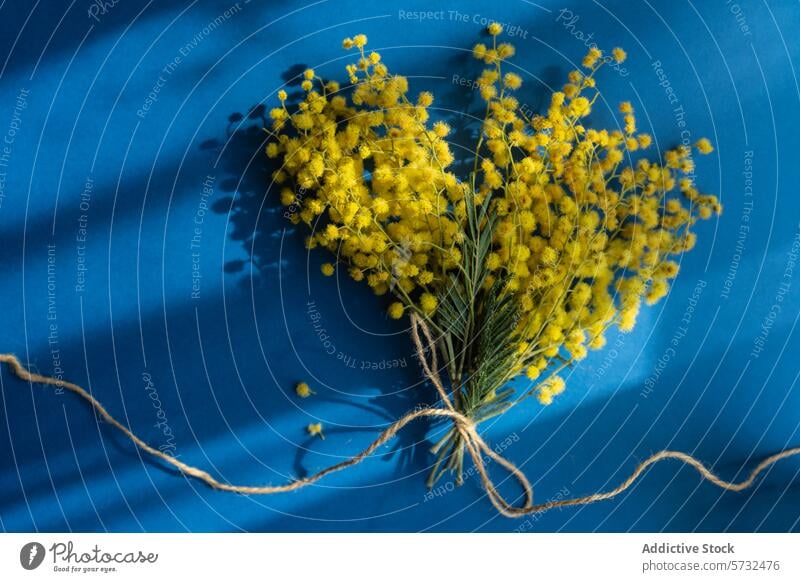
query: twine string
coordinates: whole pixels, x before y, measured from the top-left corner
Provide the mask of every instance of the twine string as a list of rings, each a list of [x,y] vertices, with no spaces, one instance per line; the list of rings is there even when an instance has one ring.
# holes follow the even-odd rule
[[[498,512],[507,517],[519,517],[556,508],[591,504],[616,497],[631,487],[650,466],[668,459],[675,459],[694,468],[704,479],[725,490],[740,492],[751,487],[758,475],[780,460],[800,455],[800,446],[784,450],[764,459],[741,482],[729,482],[721,479],[696,458],[684,452],[664,450],[654,454],[640,463],[627,479],[611,490],[569,499],[555,500],[537,504],[533,504],[533,488],[524,473],[515,465],[494,451],[480,435],[473,420],[456,410],[439,375],[435,344],[428,326],[414,313],[411,318],[411,334],[423,372],[434,386],[444,406],[438,408],[430,408],[409,412],[387,427],[372,443],[359,453],[305,478],[294,480],[281,485],[266,485],[260,486],[236,485],[219,481],[208,472],[183,462],[147,444],[113,416],[92,394],[77,384],[29,371],[14,354],[0,354],[0,363],[5,363],[18,378],[24,381],[67,389],[87,401],[104,420],[122,433],[141,450],[174,467],[187,476],[200,480],[214,489],[248,495],[263,495],[294,491],[310,485],[331,474],[358,464],[399,433],[406,425],[422,417],[451,418],[477,471],[489,499]],[[488,472],[483,454],[506,470],[520,483],[525,499],[524,504],[515,506],[498,492]],[[425,337],[427,348],[419,334],[420,329]]]
[[[447,393],[438,371],[435,342],[427,325],[417,314],[411,313],[411,335],[417,351],[417,355],[426,376],[435,387],[446,409],[453,414],[454,425],[478,472],[485,490],[491,502],[500,512],[504,514],[513,508],[497,491],[485,468],[485,464],[480,454],[481,450],[511,473],[515,477],[522,487],[525,495],[525,507],[529,507],[533,502],[533,489],[526,476],[514,465],[493,451],[480,436],[473,420],[456,410]],[[421,340],[419,333],[420,328],[427,342],[427,350],[430,354],[430,364],[426,356],[426,349]]]

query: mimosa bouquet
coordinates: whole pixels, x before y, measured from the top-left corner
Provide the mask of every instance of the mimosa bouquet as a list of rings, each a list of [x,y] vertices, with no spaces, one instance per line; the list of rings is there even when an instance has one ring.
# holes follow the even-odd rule
[[[560,91],[553,93],[546,114],[529,116],[514,95],[523,83],[519,75],[507,68],[515,47],[499,40],[503,27],[494,23],[487,28],[492,43],[474,45],[473,56],[487,65],[475,83],[486,105],[468,176],[450,170],[455,158],[448,143],[449,124],[431,118],[432,93],[409,94],[408,79],[391,73],[378,53],[368,51],[364,34],[343,40],[344,48],[356,50],[357,58],[348,66],[349,86],[321,79],[313,70],[305,70],[304,97],[297,107],[287,107],[285,91],[278,92],[281,106],[272,110],[266,154],[281,164],[273,175],[282,203],[298,208],[291,221],[309,226],[308,249],[323,248],[333,257],[321,267],[326,276],[341,268],[380,295],[388,295],[387,314],[395,320],[410,316],[415,334],[420,324],[430,339],[426,373],[438,381],[439,363],[444,376],[445,405],[476,424],[499,415],[530,396],[547,406],[566,388],[561,372],[603,346],[608,329],[632,330],[643,301],[650,306],[664,297],[678,271],[677,257],[695,246],[694,224],[722,211],[716,196],[699,193],[694,181],[693,150],[705,154],[714,150],[707,138],[664,152],[663,161],[646,157],[653,139],[638,130],[631,103],[621,103],[619,128],[591,128],[584,124],[600,94],[595,81],[604,64],[624,61],[626,52],[616,47],[609,56],[593,47]],[[436,457],[428,485],[452,470],[460,482],[469,435],[456,423],[432,449]],[[509,381],[522,374],[531,380],[525,389],[509,388]]]
[[[22,380],[71,391],[91,405],[95,413],[144,452],[215,489],[244,495],[268,495],[295,491],[363,461],[417,418],[446,419],[451,423],[433,449],[435,457],[428,485],[452,470],[458,483],[463,480],[465,457],[471,458],[490,501],[502,515],[513,517],[611,499],[631,487],[649,466],[671,458],[693,467],[706,480],[727,491],[744,491],[775,462],[800,455],[800,445],[766,456],[739,482],[724,481],[691,454],[663,449],[646,458],[615,489],[534,504],[532,488],[523,472],[489,446],[479,434],[479,424],[532,397],[547,406],[566,388],[562,372],[605,344],[605,335],[614,325],[624,332],[633,329],[642,303],[652,304],[664,297],[678,271],[677,258],[695,245],[694,224],[722,211],[715,196],[700,193],[695,184],[693,154],[714,151],[707,138],[666,151],[661,161],[647,158],[652,138],[638,131],[631,103],[620,103],[620,127],[600,130],[584,123],[599,97],[595,78],[605,64],[625,61],[625,52],[617,47],[608,56],[593,46],[561,90],[552,94],[546,114],[529,116],[514,96],[523,80],[507,67],[515,48],[498,40],[502,26],[490,24],[491,45],[476,44],[472,54],[487,66],[475,83],[486,106],[472,155],[465,162],[469,175],[456,174],[445,120],[431,120],[432,94],[423,91],[412,100],[406,78],[391,74],[378,53],[367,51],[365,35],[344,39],[344,49],[357,49],[356,61],[348,65],[349,86],[321,79],[312,69],[304,72],[302,102],[289,108],[285,91],[279,91],[281,106],[272,110],[266,154],[281,165],[273,174],[283,204],[292,206],[291,221],[309,226],[308,249],[325,248],[332,258],[321,266],[325,276],[343,270],[388,299],[388,317],[408,320],[419,363],[441,399],[439,406],[415,409],[393,422],[365,449],[311,475],[279,484],[232,484],[145,442],[79,384],[33,372],[11,353],[0,354],[0,361]],[[507,470],[524,487],[525,503],[510,502],[497,491],[485,465],[488,458]],[[299,398],[314,394],[306,383],[295,386]],[[311,435],[323,435],[320,422],[306,427]],[[514,388],[510,380],[525,375],[524,387]]]

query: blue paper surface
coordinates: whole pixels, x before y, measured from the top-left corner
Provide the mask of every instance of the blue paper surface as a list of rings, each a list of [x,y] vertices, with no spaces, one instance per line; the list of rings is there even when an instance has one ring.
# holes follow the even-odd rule
[[[35,370],[80,383],[144,440],[233,484],[275,484],[309,474],[359,451],[396,418],[435,399],[418,368],[404,324],[385,318],[386,299],[343,277],[322,277],[323,252],[305,252],[302,229],[290,227],[264,169],[262,120],[281,88],[298,91],[296,76],[309,66],[325,77],[345,80],[342,38],[364,32],[394,72],[409,76],[413,91],[433,90],[438,115],[452,121],[463,144],[470,144],[476,127],[466,115],[481,106],[469,83],[481,69],[468,53],[489,19],[504,23],[518,52],[514,60],[525,83],[519,99],[538,112],[592,43],[629,51],[624,70],[605,70],[598,81],[604,94],[591,118],[598,126],[617,122],[616,103],[630,99],[661,150],[707,135],[717,149],[696,162],[701,189],[720,194],[725,213],[699,227],[697,248],[683,258],[677,282],[666,300],[644,312],[633,334],[617,334],[570,373],[567,391],[546,409],[532,401],[481,427],[485,437],[530,476],[538,501],[577,496],[614,487],[643,459],[662,448],[690,451],[727,479],[743,478],[761,457],[800,442],[797,325],[799,309],[796,255],[800,216],[798,197],[800,13],[796,2],[544,1],[260,2],[67,2],[5,2],[0,9],[0,155],[1,352],[13,352]],[[473,471],[460,489],[446,480],[430,493],[423,486],[433,458],[427,450],[445,425],[418,422],[362,464],[295,493],[257,497],[217,492],[148,458],[72,394],[22,382],[3,369],[0,381],[0,529],[7,531],[783,531],[800,529],[800,462],[790,459],[772,468],[746,493],[722,492],[676,461],[654,466],[631,490],[612,501],[515,520],[497,516]],[[317,393],[300,401],[292,387],[304,379]],[[326,440],[307,437],[305,425],[324,423]],[[494,469],[502,492],[518,496],[516,485]]]

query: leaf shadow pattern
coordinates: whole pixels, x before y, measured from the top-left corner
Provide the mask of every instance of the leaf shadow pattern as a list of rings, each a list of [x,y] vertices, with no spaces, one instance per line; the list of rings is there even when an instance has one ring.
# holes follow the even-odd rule
[[[217,156],[216,164],[222,171],[224,176],[217,185],[221,195],[211,206],[213,212],[228,215],[228,235],[231,240],[241,243],[254,267],[252,276],[257,276],[264,269],[275,265],[275,249],[281,234],[287,223],[282,223],[278,217],[277,198],[270,191],[270,177],[274,169],[269,165],[270,160],[263,154],[268,138],[263,128],[267,123],[264,104],[253,106],[246,114],[235,112],[228,117],[225,143],[213,138],[202,142],[199,147]],[[242,273],[248,261],[241,259],[227,260],[223,267],[227,274]]]
[[[228,238],[242,245],[248,257],[227,260],[222,267],[226,274],[239,277],[238,284],[249,292],[275,293],[274,283],[277,271],[281,277],[292,276],[286,270],[305,263],[304,228],[291,225],[286,212],[293,210],[280,204],[279,186],[271,177],[280,164],[264,155],[270,135],[263,129],[270,125],[267,107],[262,103],[249,108],[246,113],[234,112],[228,116],[224,141],[214,138],[203,141],[199,147],[217,158],[217,165],[222,176],[217,186],[221,196],[211,205],[212,212],[228,215]],[[343,426],[326,429],[326,434],[375,432],[376,436],[387,426],[415,407],[422,406],[417,399],[426,397],[433,401],[433,389],[407,389],[420,381],[418,368],[413,364],[400,374],[392,376],[391,385],[380,386],[380,393],[367,399],[317,398],[320,403],[333,403],[356,408],[380,419],[381,425],[363,428]],[[430,464],[426,435],[431,427],[427,419],[422,419],[394,438],[382,456],[386,461],[397,460],[397,471],[420,470]],[[299,64],[289,68],[282,76],[289,94],[286,100],[286,107],[292,112],[304,96],[304,92],[293,88],[300,85],[305,65]],[[363,303],[377,300],[367,288],[348,279],[339,283],[346,288],[340,295],[347,311]],[[298,445],[294,469],[299,479],[311,472],[306,466],[306,456],[313,453],[314,438]],[[401,350],[410,350],[410,343],[396,322],[375,322],[381,327],[390,327]],[[348,326],[347,313],[336,313],[330,306],[326,310],[331,320],[329,326]],[[348,379],[345,374],[337,376],[337,382],[347,383],[364,379]]]

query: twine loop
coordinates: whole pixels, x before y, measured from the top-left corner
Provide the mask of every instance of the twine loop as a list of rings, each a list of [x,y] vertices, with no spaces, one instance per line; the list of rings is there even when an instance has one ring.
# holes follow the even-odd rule
[[[454,405],[455,393],[451,399],[439,375],[435,343],[427,324],[417,315],[411,314],[411,334],[420,363],[426,376],[434,386],[442,402],[442,406],[409,412],[390,425],[363,451],[305,478],[291,481],[281,485],[237,485],[221,482],[204,470],[181,461],[149,445],[109,413],[103,405],[84,388],[71,382],[31,372],[12,354],[0,354],[0,363],[5,363],[18,378],[24,381],[52,386],[69,390],[87,401],[102,418],[121,432],[141,450],[176,468],[185,475],[199,480],[218,490],[248,495],[260,495],[282,493],[297,490],[310,485],[330,474],[358,464],[395,436],[409,423],[421,417],[450,418],[480,477],[482,485],[490,501],[500,514],[509,517],[519,517],[529,514],[542,512],[555,508],[590,504],[615,497],[632,486],[651,465],[669,459],[676,459],[692,467],[706,480],[723,489],[737,492],[750,488],[758,475],[780,460],[800,455],[800,446],[787,449],[765,458],[752,470],[747,478],[740,482],[729,482],[720,478],[693,456],[683,452],[664,450],[654,454],[640,463],[627,479],[614,489],[571,499],[556,500],[538,504],[533,503],[533,488],[524,473],[515,465],[493,450],[480,435],[474,420],[458,411]],[[524,501],[521,506],[512,504],[498,492],[486,466],[487,458],[499,465],[517,480],[523,490]],[[425,345],[420,336],[420,329],[425,339]]]
[[[482,452],[501,466],[517,479],[524,492],[525,502],[521,509],[528,509],[533,504],[533,488],[525,475],[513,464],[492,450],[479,433],[473,419],[457,411],[451,398],[448,394],[439,374],[435,343],[427,324],[415,313],[411,313],[411,335],[417,351],[418,358],[426,376],[434,386],[446,410],[450,412],[453,423],[480,477],[484,488],[491,502],[502,515],[511,516],[516,509],[497,490],[486,469]],[[423,345],[418,330],[422,331],[428,346]],[[425,357],[427,351],[430,359]]]

